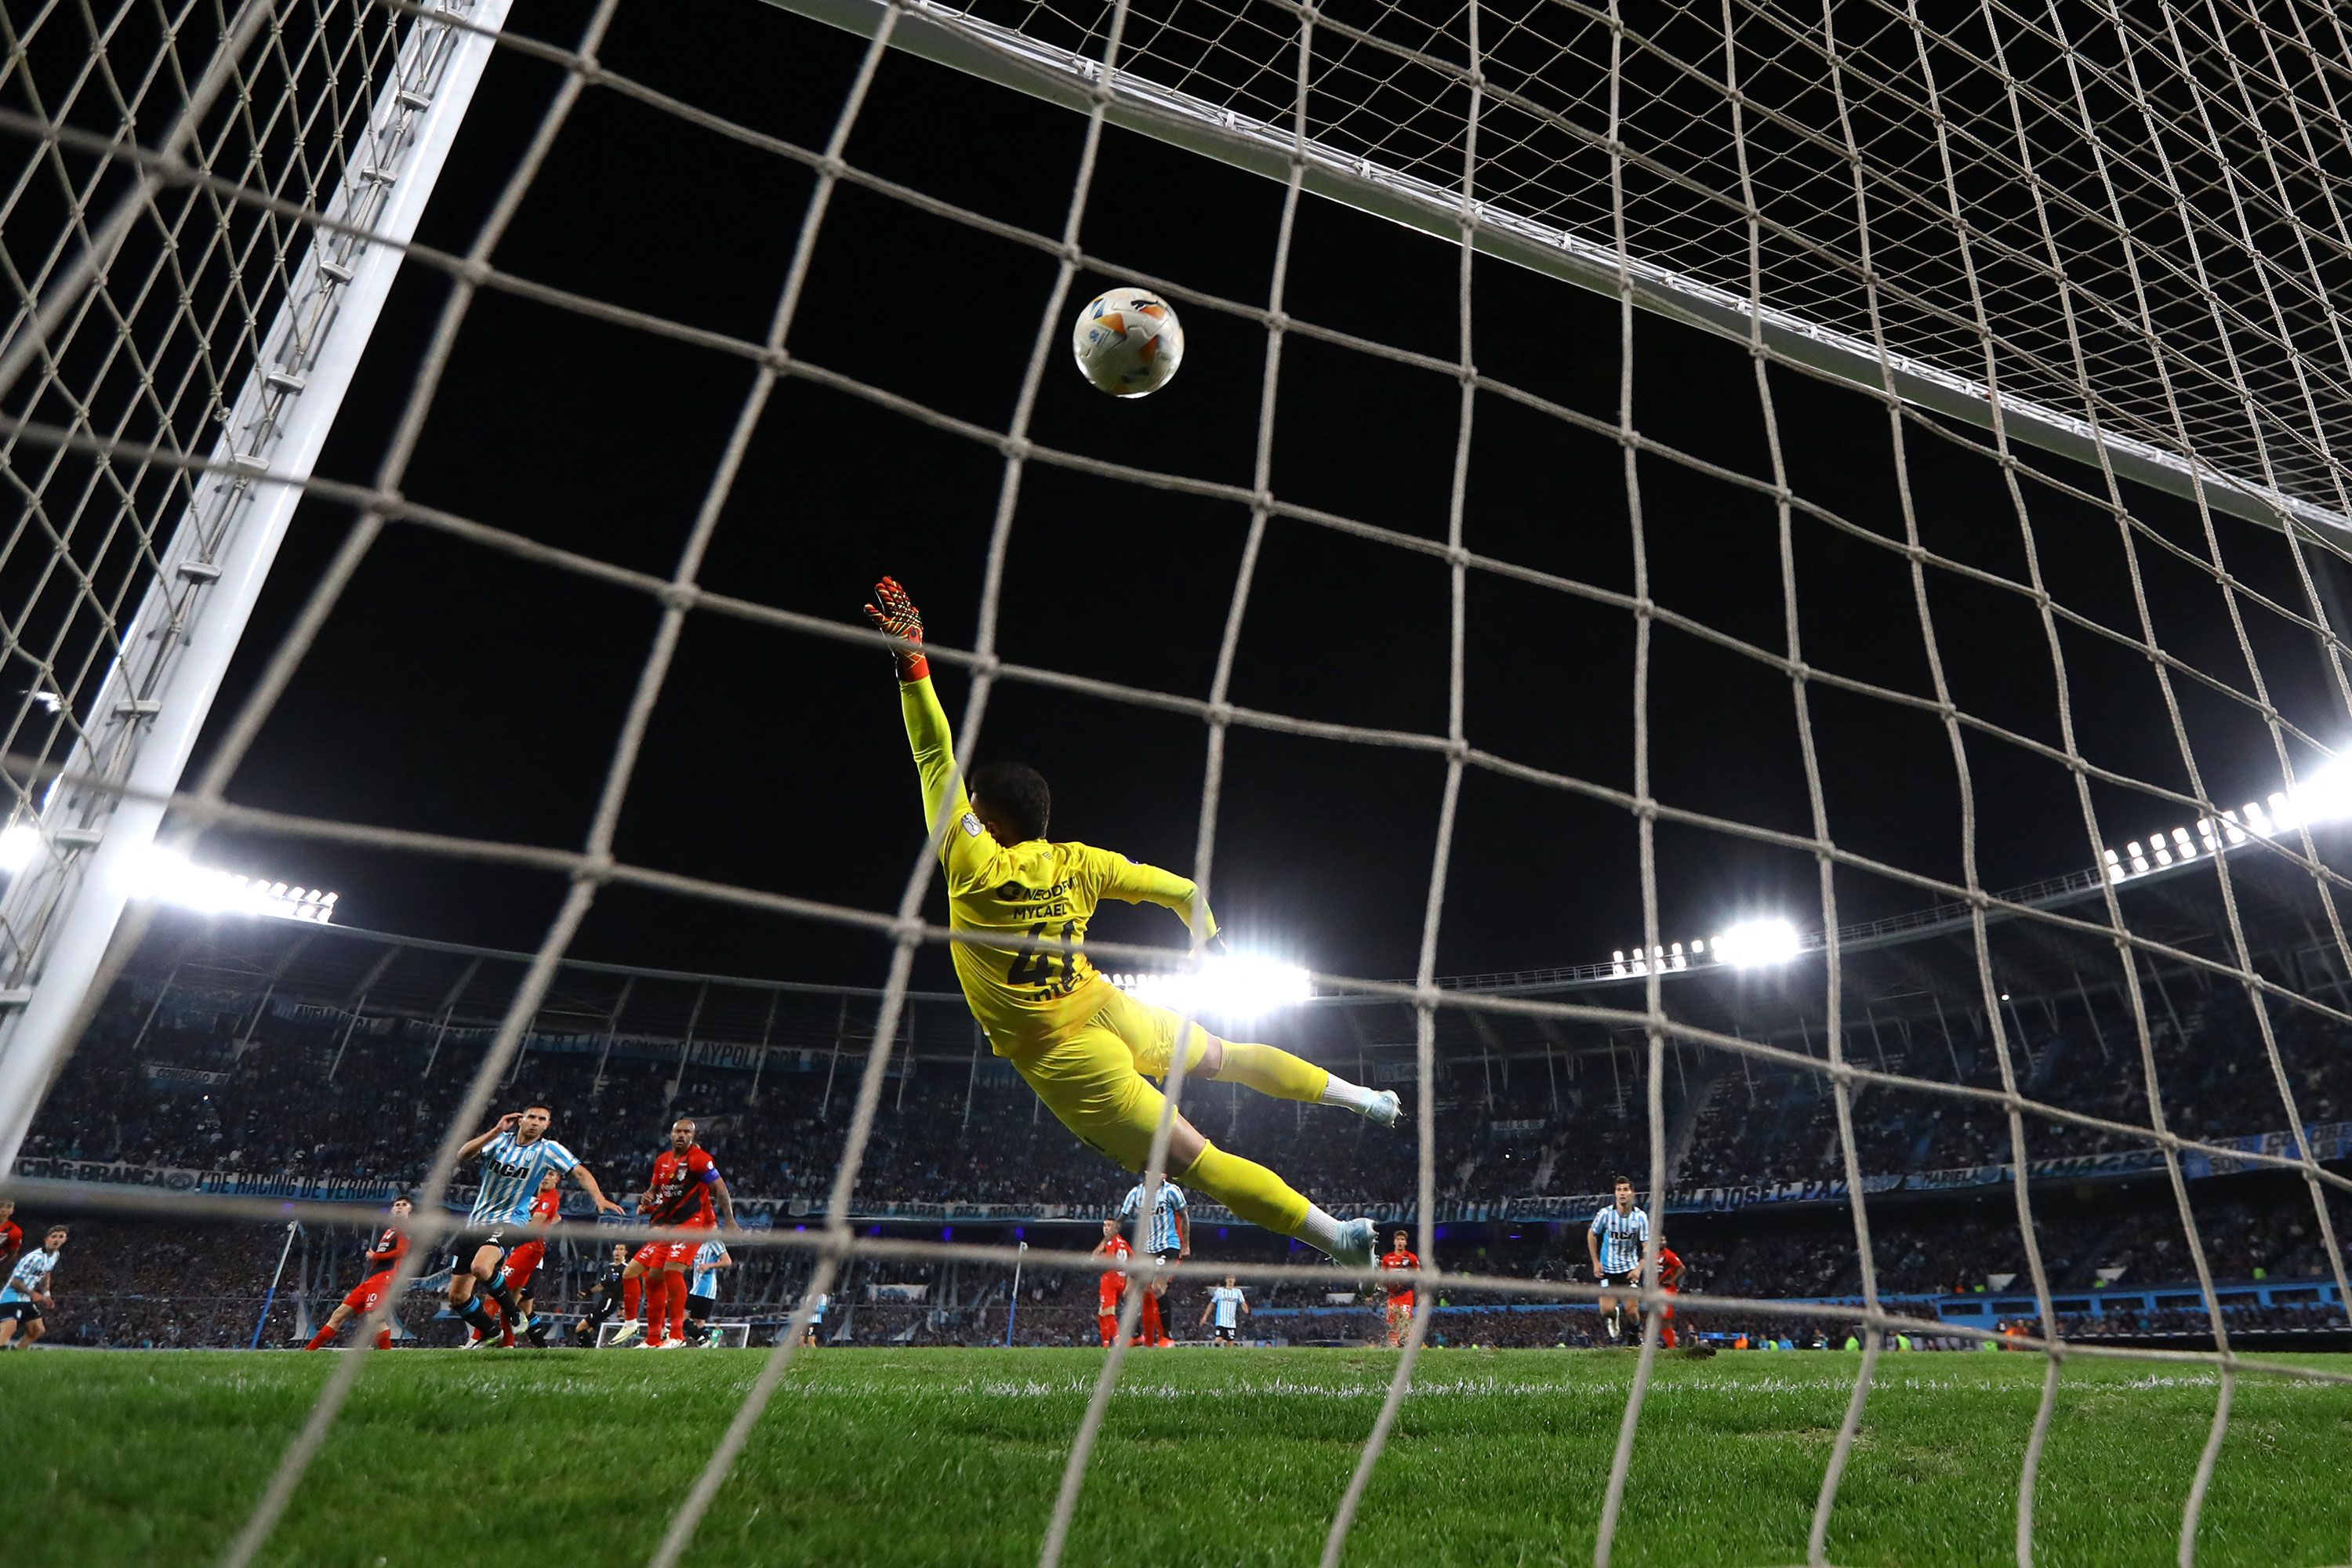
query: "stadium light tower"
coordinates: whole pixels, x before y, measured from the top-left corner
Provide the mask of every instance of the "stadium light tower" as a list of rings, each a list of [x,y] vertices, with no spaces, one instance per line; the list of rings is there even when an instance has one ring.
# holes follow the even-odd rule
[[[1801,937],[1792,922],[1780,917],[1740,921],[1714,939],[1712,943],[1718,963],[1742,968],[1759,967],[1785,963],[1797,957],[1801,949]]]
[[[11,1168],[44,1088],[74,1042],[73,1029],[127,901],[152,881],[154,838],[261,589],[491,54],[511,0],[427,0],[406,29],[391,70],[379,84],[308,249],[289,270],[277,309],[232,397],[224,387],[217,436],[178,516],[153,519],[155,571],[116,644],[122,651],[80,718],[79,738],[34,822],[17,821],[1,851],[24,858],[0,902],[0,1173]],[[79,256],[0,340],[0,395],[7,395],[34,363],[58,357],[64,323],[95,289],[172,181],[164,173],[149,173],[89,235]],[[273,47],[267,6],[244,7],[158,143],[173,161],[225,89],[247,80],[255,58]]]
[[[195,865],[184,854],[152,845],[133,870],[132,898],[150,898],[208,915],[249,915],[331,923],[339,894]]]

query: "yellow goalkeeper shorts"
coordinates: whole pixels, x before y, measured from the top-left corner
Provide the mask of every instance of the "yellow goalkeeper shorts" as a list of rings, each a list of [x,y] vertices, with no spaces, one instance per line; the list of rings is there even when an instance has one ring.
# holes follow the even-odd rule
[[[1097,981],[1096,1008],[1080,1021],[1030,1044],[1007,1042],[1003,1053],[1056,1118],[1083,1141],[1136,1173],[1144,1168],[1166,1097],[1146,1078],[1164,1078],[1171,1068],[1183,1019],[1173,1011],[1139,1002],[1106,982]],[[1194,1023],[1186,1033],[1186,1072],[1196,1072],[1211,1037]]]

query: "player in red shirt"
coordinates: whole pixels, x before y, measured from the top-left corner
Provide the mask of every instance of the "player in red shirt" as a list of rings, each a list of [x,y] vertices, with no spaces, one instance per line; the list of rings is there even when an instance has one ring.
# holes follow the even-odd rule
[[[390,1223],[376,1235],[366,1254],[367,1274],[361,1283],[349,1292],[303,1349],[314,1352],[331,1342],[352,1316],[374,1313],[389,1294],[395,1268],[411,1245],[404,1226],[413,1211],[410,1198],[396,1197],[390,1205]],[[390,1327],[387,1322],[377,1329],[375,1349],[389,1350],[391,1343]]]
[[[1099,1275],[1097,1315],[1101,1342],[1106,1349],[1114,1342],[1122,1296],[1129,1282],[1129,1275],[1113,1269]],[[1132,1249],[1116,1217],[1106,1217],[1103,1222],[1103,1238],[1092,1254],[1118,1262],[1131,1258]]]
[[[1658,1255],[1660,1288],[1670,1296],[1676,1291],[1684,1266],[1678,1256],[1669,1247],[1661,1245]],[[1662,1348],[1674,1349],[1679,1344],[1676,1331],[1673,1325],[1674,1309],[1670,1303],[1663,1309]]]
[[[513,1349],[519,1331],[540,1348],[547,1348],[544,1327],[536,1321],[530,1284],[546,1252],[546,1238],[535,1236],[520,1242],[503,1259],[485,1308],[494,1320],[501,1320],[500,1346]],[[543,1175],[530,1209],[528,1224],[552,1225],[561,1215],[560,1177],[552,1170]],[[502,1288],[518,1304],[520,1312],[518,1325],[503,1325],[503,1310],[498,1303],[497,1292]],[[483,1339],[478,1328],[470,1335],[467,1348],[475,1348]]]
[[[1409,1283],[1390,1286],[1386,1304],[1387,1343],[1391,1349],[1400,1347],[1412,1321],[1415,1305],[1415,1292]],[[1414,1270],[1421,1268],[1421,1259],[1408,1248],[1409,1235],[1400,1227],[1393,1234],[1391,1250],[1379,1258],[1379,1268],[1391,1271]]]
[[[23,1233],[21,1227],[12,1219],[16,1205],[13,1200],[0,1199],[0,1271],[5,1271],[22,1247]]]
[[[546,1348],[544,1326],[536,1319],[535,1299],[530,1287],[537,1269],[544,1260],[547,1244],[545,1237],[530,1237],[509,1254],[505,1265],[509,1286],[524,1311],[521,1330],[539,1348]],[[551,1171],[543,1178],[530,1212],[530,1223],[551,1226],[560,1221],[562,1202],[558,1177]]]
[[[695,1142],[697,1125],[691,1118],[679,1118],[671,1128],[671,1147],[657,1156],[639,1205],[639,1215],[656,1226],[697,1228],[714,1228],[722,1215],[729,1228],[737,1228],[730,1191],[709,1154]],[[682,1347],[688,1284],[688,1272],[699,1242],[687,1241],[646,1244],[630,1268],[656,1273],[646,1292],[649,1313],[645,1349]]]

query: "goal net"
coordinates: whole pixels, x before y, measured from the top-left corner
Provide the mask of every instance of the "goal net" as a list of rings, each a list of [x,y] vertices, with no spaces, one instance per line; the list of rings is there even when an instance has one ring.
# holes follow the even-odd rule
[[[0,79],[0,464],[18,503],[1,566],[13,879],[0,905],[0,1146],[11,1162],[157,902],[222,841],[527,888],[548,913],[433,1142],[399,1289],[439,1264],[462,1148],[498,1111],[594,909],[647,908],[854,940],[883,973],[813,1223],[740,1242],[806,1263],[801,1301],[666,1525],[651,1562],[675,1564],[800,1354],[814,1304],[862,1258],[949,1260],[1084,1278],[1102,1261],[1076,1248],[868,1235],[853,1223],[919,963],[937,957],[932,846],[908,821],[895,900],[751,873],[722,855],[670,854],[647,819],[714,810],[741,715],[711,714],[711,690],[789,708],[759,669],[876,683],[887,640],[828,584],[886,545],[954,555],[961,601],[931,594],[929,649],[968,760],[1001,726],[1132,724],[1135,773],[1181,776],[1191,870],[1213,901],[1285,836],[1336,857],[1376,839],[1403,938],[1317,965],[1334,1006],[1380,1006],[1414,1142],[1411,1179],[1376,1195],[1417,1237],[1415,1285],[1583,1307],[1609,1292],[1590,1279],[1533,1278],[1448,1258],[1454,1058],[1603,1049],[1654,1224],[1636,1290],[1646,1310],[1592,1552],[1607,1562],[1661,1350],[1661,1252],[1687,1155],[1819,1183],[1851,1210],[1850,1300],[1690,1290],[1683,1312],[1832,1322],[1861,1342],[1806,1544],[1826,1561],[1841,1489],[1894,1335],[1995,1338],[1881,1290],[1873,1188],[1963,1124],[1999,1173],[2027,1306],[2005,1338],[2047,1357],[2016,1492],[2017,1554],[2030,1560],[2038,1471],[2068,1360],[2191,1362],[2218,1373],[2219,1397],[2179,1519],[2189,1556],[2240,1378],[2348,1380],[2235,1350],[2192,1186],[2215,1169],[2264,1170],[2296,1186],[2328,1285],[2351,1301],[2341,1148],[2316,1149],[2305,1097],[2352,1017],[2334,759],[2352,715],[2339,588],[2350,556],[2352,127],[2342,18],[2325,7],[1306,5],[1278,0],[740,0],[510,21],[500,0],[11,6]],[[409,649],[414,619],[369,575],[402,550],[495,584],[500,616],[545,594],[596,605],[544,632],[561,661],[630,644],[611,691],[566,689],[565,729],[594,733],[583,832],[558,842],[271,782],[308,672],[339,640]],[[2072,1331],[2038,1238],[2035,1160],[2128,1152],[2162,1184],[2209,1350],[2088,1342]],[[1081,303],[1113,282],[1158,291],[1184,315],[1193,345],[1175,387],[1114,405],[1063,363]],[[692,469],[654,550],[540,516],[563,465]],[[2171,982],[2243,1007],[2231,1040],[2263,1109],[2220,1129],[2187,1099]],[[1465,907],[1536,880],[1619,934],[1548,962],[1459,935]],[[340,1357],[225,1560],[256,1559],[341,1415],[371,1352]],[[1129,1290],[1045,1520],[1040,1561],[1062,1559],[1143,1294]],[[1402,1415],[1434,1312],[1414,1314],[1327,1533],[1338,1563]],[[316,1202],[73,1183],[79,1202],[163,1215],[334,1221]],[[2053,1063],[2011,994],[2080,994],[2102,1032],[2091,1087]],[[792,59],[793,93],[723,90],[683,66],[739,34]],[[1809,1109],[1769,1128],[1727,1127],[1700,1090],[1738,1078],[1800,1085]],[[1186,584],[1207,631],[1164,659],[1129,593]],[[723,383],[712,428],[654,420],[635,389]],[[561,398],[573,444],[550,452],[495,409]],[[954,149],[974,125],[1013,126],[1018,179]],[[1246,1271],[1341,1292],[1377,1275],[1303,1261]],[[904,757],[827,763],[858,794],[902,789]],[[1934,1008],[1949,1063],[1925,1042],[1890,1055],[1880,1028]],[[346,731],[386,750],[438,748],[430,718]],[[1132,942],[1090,943],[1107,969],[1196,957]],[[1379,818],[1346,816],[1349,779],[1390,765]],[[261,593],[298,517],[328,541]],[[332,920],[316,889],[269,889],[291,913]],[[1742,884],[1806,902],[1758,919]],[[1307,697],[1269,665],[1342,676]]]

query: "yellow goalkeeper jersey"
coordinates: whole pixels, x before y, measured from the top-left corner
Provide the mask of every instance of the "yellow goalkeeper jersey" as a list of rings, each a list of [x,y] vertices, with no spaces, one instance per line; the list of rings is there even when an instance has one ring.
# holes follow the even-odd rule
[[[1090,846],[1038,839],[1002,846],[975,816],[956,765],[950,725],[929,678],[900,684],[904,718],[922,786],[927,828],[944,835],[940,845],[950,900],[951,930],[1065,941],[1074,951],[1034,951],[981,942],[953,942],[952,958],[967,1002],[998,1055],[1013,1055],[1091,1016],[1101,1004],[1087,993],[1103,981],[1076,944],[1082,943],[1096,906],[1106,898],[1162,905],[1189,921],[1197,887],[1192,879]]]

